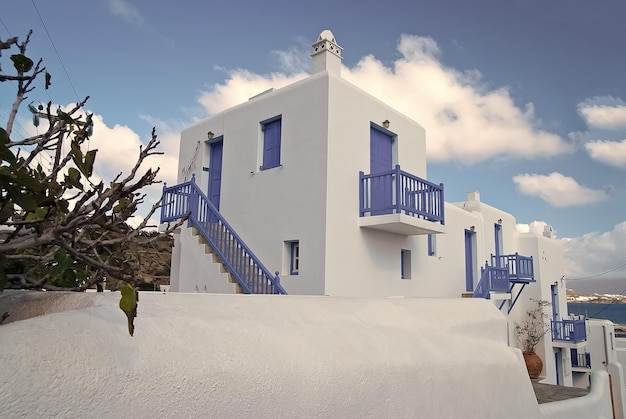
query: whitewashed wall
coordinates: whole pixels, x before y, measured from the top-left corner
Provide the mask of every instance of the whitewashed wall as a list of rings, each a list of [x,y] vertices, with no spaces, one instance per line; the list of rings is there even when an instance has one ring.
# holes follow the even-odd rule
[[[243,417],[266,418],[325,417],[539,418],[539,409],[519,351],[505,345],[505,318],[485,300],[453,299],[368,299],[296,296],[263,296],[141,293],[134,338],[127,334],[125,317],[117,306],[119,293],[97,296],[95,307],[36,318],[0,326],[0,342],[13,342],[0,350],[0,402],[4,418],[56,416],[66,418]]]
[[[590,392],[588,395],[567,400],[540,404],[541,418],[546,419],[609,419],[614,417],[611,407],[610,390],[608,374],[604,371],[597,371],[592,374]]]

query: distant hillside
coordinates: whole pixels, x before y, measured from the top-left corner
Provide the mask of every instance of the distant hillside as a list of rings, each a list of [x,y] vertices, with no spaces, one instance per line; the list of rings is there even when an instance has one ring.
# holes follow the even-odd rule
[[[170,276],[171,254],[173,237],[162,234],[156,233],[152,235],[139,237],[140,247],[140,269],[137,276],[143,281],[139,286],[140,290],[159,290],[159,285],[169,285]],[[115,290],[119,287],[118,281],[112,279],[107,280],[106,289]]]
[[[626,296],[619,294],[601,294],[597,293],[589,294],[582,294],[570,289],[567,289],[567,301],[570,302],[587,303],[618,304],[626,304]]]

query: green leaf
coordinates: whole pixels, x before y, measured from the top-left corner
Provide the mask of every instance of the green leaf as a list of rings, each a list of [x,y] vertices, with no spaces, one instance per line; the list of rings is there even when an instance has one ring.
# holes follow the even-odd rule
[[[65,178],[67,183],[81,190],[83,190],[83,186],[81,182],[80,181],[81,177],[81,173],[75,168],[71,167],[68,169],[68,173]]]
[[[4,222],[6,221],[13,216],[15,212],[13,203],[4,201],[6,202],[0,207],[0,222]]]
[[[5,161],[9,163],[14,164],[16,160],[15,156],[14,155],[8,147],[7,148],[5,144],[0,143],[0,161]]]
[[[93,172],[93,168],[95,161],[97,150],[89,150],[85,155],[85,156],[84,160],[86,173],[84,173],[86,177],[91,177]]]
[[[115,206],[114,205],[113,211],[114,213],[118,213],[122,211],[128,204],[129,202],[128,198],[121,198]]]
[[[9,136],[6,130],[2,128],[0,128],[0,144],[7,144],[11,141],[10,140]]]
[[[136,292],[135,288],[128,284],[126,284],[120,289],[121,297],[119,305],[122,310],[127,313],[133,311],[137,306]]]
[[[28,212],[32,212],[37,208],[37,204],[35,199],[33,195],[29,195],[21,193],[20,190],[13,185],[5,185],[8,195],[13,202],[24,210]]]
[[[27,57],[22,54],[15,54],[10,57],[14,64],[15,69],[19,72],[25,73],[30,71],[35,63],[31,59]]]
[[[138,299],[137,290],[133,287],[127,284],[120,289],[121,293],[121,296],[119,304],[120,309],[125,313],[127,317],[129,334],[133,337],[134,331],[134,319],[137,314],[137,303]]]
[[[69,125],[71,125],[75,124],[75,120],[68,114],[62,111],[59,111],[57,115],[61,120]]]

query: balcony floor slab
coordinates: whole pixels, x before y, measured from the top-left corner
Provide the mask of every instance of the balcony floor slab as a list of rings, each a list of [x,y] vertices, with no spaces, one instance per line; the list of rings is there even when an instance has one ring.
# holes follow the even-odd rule
[[[359,218],[359,227],[380,230],[396,234],[408,236],[413,235],[442,234],[446,232],[446,226],[439,223],[425,220],[421,218],[405,215],[407,214],[383,214],[385,215],[365,216]]]

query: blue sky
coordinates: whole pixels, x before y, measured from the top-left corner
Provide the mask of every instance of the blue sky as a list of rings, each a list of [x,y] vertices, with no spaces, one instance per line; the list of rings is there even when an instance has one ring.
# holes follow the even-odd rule
[[[626,46],[622,29],[626,4],[620,0],[438,1],[299,1],[155,2],[146,0],[58,1],[26,0],[5,2],[0,19],[0,38],[24,37],[31,28],[34,32],[28,53],[34,58],[42,57],[54,80],[49,95],[38,89],[29,99],[68,104],[89,95],[88,109],[99,117],[93,142],[99,150],[99,173],[107,178],[134,160],[135,149],[156,125],[166,155],[158,160],[164,180],[175,180],[179,133],[181,128],[270,87],[279,87],[304,77],[310,68],[310,45],[321,31],[330,28],[343,48],[344,77],[415,119],[427,129],[430,180],[445,183],[447,201],[463,201],[468,191],[479,190],[483,201],[512,213],[527,228],[542,228],[544,223],[551,224],[565,244],[569,278],[591,277],[626,263],[626,80]],[[614,279],[613,293],[625,288],[626,266],[592,279]],[[0,122],[5,123],[12,86],[0,86]],[[23,132],[32,130],[24,113]]]

